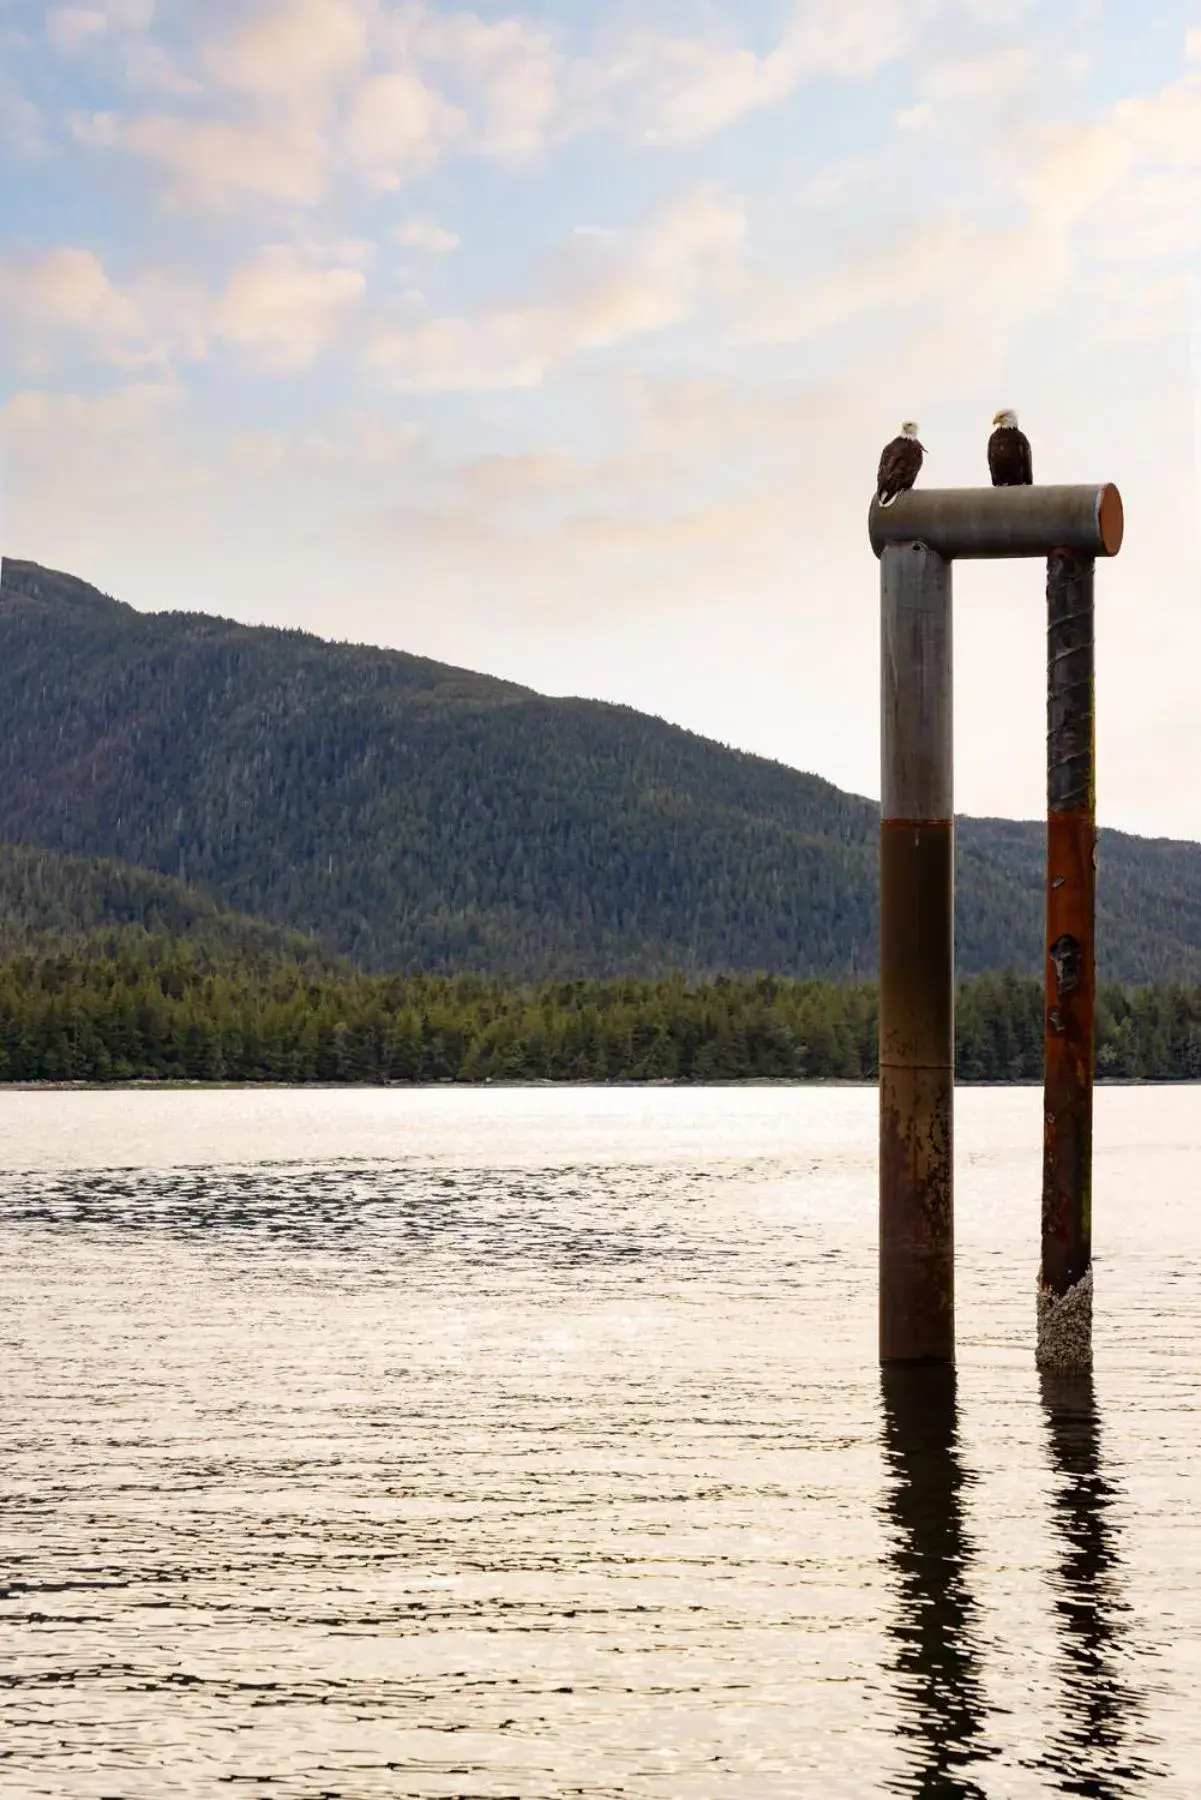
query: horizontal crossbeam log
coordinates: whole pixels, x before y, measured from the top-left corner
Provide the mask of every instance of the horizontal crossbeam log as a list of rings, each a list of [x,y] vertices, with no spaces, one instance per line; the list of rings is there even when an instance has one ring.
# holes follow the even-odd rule
[[[947,489],[917,488],[901,494],[886,508],[873,499],[868,522],[871,546],[878,558],[888,545],[920,542],[945,559],[1043,557],[1058,549],[1096,557],[1114,557],[1121,547],[1124,525],[1122,501],[1117,487],[1108,484],[1092,485],[961,488]]]

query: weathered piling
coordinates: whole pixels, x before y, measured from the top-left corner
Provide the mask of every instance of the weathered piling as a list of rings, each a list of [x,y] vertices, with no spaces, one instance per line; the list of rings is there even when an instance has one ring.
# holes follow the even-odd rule
[[[1056,548],[1047,564],[1047,820],[1044,1129],[1041,1256],[1037,1298],[1037,1361],[1042,1367],[1067,1371],[1089,1368],[1092,1354],[1091,1188],[1095,989],[1095,842],[1094,567],[1092,557]]]
[[[1091,556],[1114,556],[1120,548],[1124,531],[1123,507],[1118,489],[1110,483],[1081,485],[943,489],[917,488],[901,494],[886,508],[873,501],[869,517],[869,539],[877,556],[889,544],[919,541],[946,558],[992,559],[1048,555],[1056,548]]]
[[[1049,606],[1046,1113],[1042,1246],[1038,1291],[1038,1361],[1049,1369],[1087,1368],[1091,1353],[1091,1155],[1094,991],[1093,558],[1117,555],[1125,533],[1122,499],[1112,483],[1070,486],[910,490],[885,508],[873,499],[868,522],[870,542],[881,563],[882,643],[882,808],[880,866],[880,1352],[883,1363],[954,1360],[953,1274],[953,1114],[954,1020],[951,624],[951,560],[958,558],[1047,557]]]
[[[879,1098],[879,1337],[882,1362],[953,1362],[954,1353],[953,1143],[954,1032],[951,564],[920,542],[888,546],[881,557],[881,716],[882,806],[880,838]]]

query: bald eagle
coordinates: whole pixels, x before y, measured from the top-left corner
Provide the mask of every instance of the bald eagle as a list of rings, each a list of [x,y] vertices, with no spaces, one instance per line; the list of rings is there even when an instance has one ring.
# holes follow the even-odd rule
[[[886,445],[881,455],[878,467],[876,499],[882,507],[891,504],[899,494],[912,488],[922,465],[925,450],[917,438],[917,425],[910,420],[902,424],[900,434]]]
[[[993,486],[1000,487],[1032,484],[1032,456],[1030,444],[1026,436],[1018,427],[1017,414],[1007,409],[998,412],[993,419],[994,428],[988,442],[988,460]]]

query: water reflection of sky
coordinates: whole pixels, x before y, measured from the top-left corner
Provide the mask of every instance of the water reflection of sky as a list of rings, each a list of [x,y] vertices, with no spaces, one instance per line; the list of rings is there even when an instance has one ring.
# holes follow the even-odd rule
[[[651,1800],[864,1800],[894,1794],[1028,1800],[1050,1794],[1192,1800],[1201,1756],[1196,1657],[1201,1628],[1201,1470],[1195,1452],[1201,1224],[1195,1202],[1201,1115],[1195,1092],[1100,1094],[1096,1195],[1098,1388],[1040,1388],[1031,1360],[1039,1178],[1038,1095],[974,1094],[962,1106],[958,1239],[960,1372],[881,1375],[877,1367],[873,1094],[713,1091],[695,1095],[317,1096],[305,1127],[295,1095],[236,1096],[210,1164],[195,1149],[222,1119],[222,1096],[174,1097],[155,1138],[153,1096],[37,1096],[76,1118],[57,1165],[36,1106],[9,1115],[0,1167],[0,1557],[0,1792],[159,1800],[166,1768],[183,1794],[253,1783],[282,1796]],[[389,1123],[406,1122],[405,1154],[386,1155]],[[297,1155],[302,1125],[325,1155]]]

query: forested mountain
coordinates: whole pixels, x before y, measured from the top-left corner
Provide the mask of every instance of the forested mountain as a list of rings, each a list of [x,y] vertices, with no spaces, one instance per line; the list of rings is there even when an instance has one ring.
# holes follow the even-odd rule
[[[6,559],[0,581],[0,840],[127,862],[184,879],[228,909],[308,932],[368,969],[481,970],[512,977],[736,970],[845,977],[875,970],[876,806],[817,778],[729,749],[624,707],[555,698],[413,656],[196,615],[139,613],[68,577]],[[1102,834],[1098,956],[1103,976],[1126,982],[1201,977],[1201,847]],[[965,819],[959,837],[957,928],[960,971],[1041,969],[1042,826]]]
[[[212,899],[175,879],[104,858],[76,857],[29,847],[0,844],[0,957],[61,951],[68,946],[108,944],[132,954],[140,939],[166,941],[221,961],[329,963],[311,937],[221,909]]]

